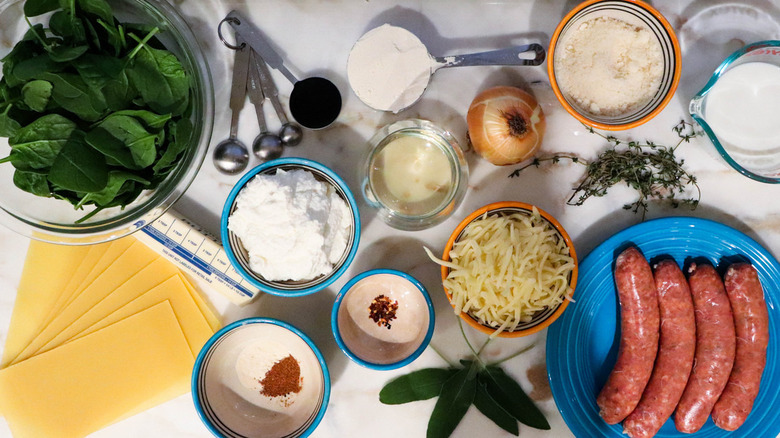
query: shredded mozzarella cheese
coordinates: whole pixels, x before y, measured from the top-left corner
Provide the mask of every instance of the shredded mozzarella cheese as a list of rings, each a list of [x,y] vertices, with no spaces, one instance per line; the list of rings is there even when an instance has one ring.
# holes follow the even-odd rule
[[[554,306],[569,298],[572,292],[569,282],[575,263],[565,241],[551,224],[535,208],[531,214],[515,213],[508,215],[484,215],[466,226],[449,253],[449,261],[438,259],[425,247],[426,252],[433,261],[450,269],[442,285],[451,295],[455,313],[465,312],[478,320],[481,324],[496,328],[491,338],[503,331],[512,331],[521,323],[531,321],[535,313]]]

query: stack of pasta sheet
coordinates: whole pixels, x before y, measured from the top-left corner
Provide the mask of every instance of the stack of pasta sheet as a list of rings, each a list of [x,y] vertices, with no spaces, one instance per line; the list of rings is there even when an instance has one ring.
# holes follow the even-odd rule
[[[29,248],[2,357],[0,373],[0,415],[5,417],[15,437],[83,437],[110,424],[187,392],[194,359],[203,345],[219,326],[219,321],[199,294],[175,266],[131,236],[108,243],[89,246],[59,246],[32,241]]]

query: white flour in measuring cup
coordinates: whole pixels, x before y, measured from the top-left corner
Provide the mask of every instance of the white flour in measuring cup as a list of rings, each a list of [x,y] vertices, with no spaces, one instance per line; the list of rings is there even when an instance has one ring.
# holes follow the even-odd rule
[[[423,93],[430,79],[433,62],[424,44],[414,34],[402,28],[385,24],[365,33],[355,44],[350,53],[347,66],[348,80],[353,91],[365,104],[375,109],[397,113],[415,103]]]

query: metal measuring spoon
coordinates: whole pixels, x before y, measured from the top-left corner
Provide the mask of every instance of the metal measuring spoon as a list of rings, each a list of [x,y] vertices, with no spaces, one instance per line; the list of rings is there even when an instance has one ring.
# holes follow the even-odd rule
[[[397,113],[416,103],[422,96],[435,72],[442,68],[467,66],[510,65],[535,66],[541,64],[545,58],[544,48],[538,44],[530,44],[492,51],[468,54],[436,57],[432,56],[425,45],[415,34],[401,27],[384,24],[365,33],[355,44],[349,54],[347,65],[348,80],[353,91],[365,104],[375,109]],[[533,52],[532,58],[524,55],[529,52]],[[383,92],[377,93],[380,88]]]
[[[229,138],[216,145],[213,154],[213,160],[216,168],[220,171],[227,174],[236,174],[242,172],[247,166],[249,162],[249,155],[246,146],[237,139],[238,123],[239,114],[243,108],[246,98],[247,77],[249,68],[251,50],[237,33],[236,38],[237,45],[234,62],[229,105],[232,112]]]
[[[266,97],[270,100],[279,119],[282,124],[282,127],[279,136],[284,146],[294,146],[300,143],[302,139],[302,129],[297,125],[289,122],[278,98],[278,91],[274,83],[269,70],[265,62],[259,54],[253,50],[252,60],[256,71],[259,75],[259,82]]]
[[[254,61],[255,53],[249,49],[252,53],[250,57],[252,65],[251,65],[247,81],[247,86],[250,102],[254,105],[257,117],[260,132],[253,142],[252,147],[253,153],[259,158],[264,161],[268,161],[272,159],[279,158],[283,152],[283,148],[282,141],[279,136],[268,132],[264,114],[262,106],[265,100],[265,96],[260,83],[260,79],[258,70]]]
[[[290,96],[290,110],[294,119],[303,126],[312,129],[318,129],[326,127],[336,120],[340,112],[342,104],[341,94],[336,86],[330,81],[321,77],[311,77],[299,81],[284,65],[284,61],[265,39],[260,31],[256,28],[238,12],[234,10],[229,13],[223,21],[229,23],[234,29],[236,34],[241,34],[252,48],[259,53],[269,66],[281,72],[293,85],[293,90]]]

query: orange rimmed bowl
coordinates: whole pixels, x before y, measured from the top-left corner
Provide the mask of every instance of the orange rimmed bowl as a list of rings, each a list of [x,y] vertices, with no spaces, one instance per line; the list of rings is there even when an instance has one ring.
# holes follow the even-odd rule
[[[681,51],[675,32],[663,15],[647,3],[639,0],[587,0],[577,6],[562,19],[554,32],[549,46],[547,68],[551,86],[556,96],[567,112],[586,125],[603,130],[623,130],[633,128],[645,123],[660,113],[673,97],[679,83],[681,72]],[[613,114],[600,114],[589,109],[585,103],[574,98],[565,90],[561,91],[559,79],[561,72],[556,73],[556,64],[560,64],[564,49],[562,42],[566,41],[568,35],[577,30],[583,23],[600,17],[610,17],[649,31],[653,41],[657,41],[661,49],[663,66],[660,84],[651,98],[638,102],[633,102],[624,112]],[[588,68],[579,71],[584,78],[591,73]]]
[[[463,234],[466,227],[487,213],[487,217],[499,215],[510,215],[516,213],[531,215],[533,211],[534,205],[521,202],[505,201],[486,205],[476,210],[469,215],[455,228],[447,242],[442,257],[444,261],[450,262],[450,253],[455,243],[459,241]],[[555,306],[546,308],[535,313],[530,321],[520,323],[511,331],[502,331],[497,334],[498,337],[510,338],[526,336],[539,332],[554,322],[564,311],[568,305],[569,299],[564,299]],[[573,242],[563,227],[552,215],[536,207],[542,219],[546,220],[556,231],[558,238],[563,239],[574,262],[574,266],[569,276],[569,285],[573,294],[576,286],[578,271],[578,262]],[[481,332],[492,336],[498,327],[481,323],[478,318],[467,312],[460,312],[460,316],[467,324]],[[448,276],[451,269],[446,266],[441,266],[441,277],[443,282]],[[451,292],[444,286],[444,290],[454,310]]]

